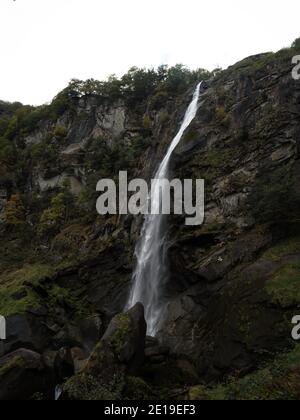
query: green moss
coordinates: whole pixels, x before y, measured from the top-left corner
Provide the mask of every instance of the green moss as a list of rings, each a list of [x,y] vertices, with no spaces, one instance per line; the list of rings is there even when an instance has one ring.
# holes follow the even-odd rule
[[[138,377],[134,377],[130,376],[126,378],[126,379],[124,391],[124,399],[135,400],[150,400],[154,399],[154,394],[152,388],[142,379]]]
[[[20,356],[16,356],[7,363],[2,367],[0,369],[0,382],[4,377],[4,376],[11,372],[11,371],[15,369],[19,369],[23,367],[24,365],[24,361],[22,357]]]
[[[47,291],[48,294],[47,303],[50,310],[55,308],[58,306],[62,306],[66,308],[71,312],[74,319],[86,317],[90,314],[90,308],[85,298],[83,298],[84,290],[80,288],[73,290],[62,287],[58,284],[52,284]]]
[[[115,377],[112,382],[104,386],[97,381],[93,376],[82,373],[73,377],[66,382],[64,386],[64,390],[70,400],[84,400],[88,401],[93,400],[117,400],[121,399],[121,395],[124,384],[122,377]]]
[[[21,269],[8,273],[3,273],[0,279],[0,313],[7,316],[24,313],[30,310],[36,309],[43,303],[37,291],[38,288],[43,290],[47,295],[47,305],[50,311],[58,306],[62,306],[68,308],[75,318],[85,316],[89,313],[89,308],[82,296],[83,291],[80,287],[74,291],[69,289],[64,288],[55,282],[44,282],[42,281],[53,277],[55,273],[55,268],[45,264],[33,264],[31,265],[24,265]]]
[[[167,123],[169,122],[171,117],[170,116],[168,112],[166,111],[161,111],[159,115],[159,120],[162,125]]]
[[[230,125],[230,121],[229,116],[224,107],[225,106],[218,106],[215,111],[215,116],[218,123],[226,127],[227,127]]]
[[[296,236],[288,239],[279,243],[275,246],[270,249],[265,253],[263,257],[268,260],[274,261],[276,262],[281,261],[283,257],[294,255],[298,253],[300,253],[300,237]]]
[[[189,398],[196,400],[298,400],[300,397],[300,384],[299,380],[300,374],[300,345],[297,345],[293,351],[276,357],[274,361],[263,367],[256,372],[248,375],[241,379],[237,378],[232,378],[225,384],[219,385],[214,388],[208,388],[202,385],[196,387],[192,387],[189,392]]]
[[[221,385],[217,387],[212,390],[208,390],[206,387],[202,385],[197,385],[199,386],[192,387],[189,392],[189,399],[192,400],[225,400],[225,387]]]
[[[267,281],[266,285],[266,289],[268,293],[272,298],[274,302],[279,303],[281,306],[286,307],[300,304],[300,261],[296,262],[291,262],[287,264],[282,267]]]
[[[33,394],[30,399],[30,400],[41,401],[47,400],[47,397],[42,393],[38,392],[34,394]]]
[[[131,319],[129,315],[127,314],[119,314],[116,318],[116,322],[118,325],[118,327],[115,332],[110,339],[109,343],[113,350],[118,357],[121,353],[125,342],[129,332],[131,323]]]
[[[279,243],[264,253],[262,257],[265,260],[280,264],[279,267],[267,281],[265,288],[267,292],[272,298],[273,302],[279,304],[284,307],[300,304],[300,263],[297,259],[297,257],[300,253],[300,240],[299,236],[294,236]]]
[[[54,274],[54,269],[47,265],[35,264],[33,265],[25,265],[22,269],[9,273],[3,273],[0,278],[0,312],[5,316],[12,315],[18,313],[23,313],[30,309],[33,309],[39,306],[40,302],[39,297],[34,290],[35,287],[39,285],[40,281]]]
[[[150,118],[147,114],[146,116],[144,116],[142,123],[143,128],[146,130],[150,130],[152,125],[152,123]]]

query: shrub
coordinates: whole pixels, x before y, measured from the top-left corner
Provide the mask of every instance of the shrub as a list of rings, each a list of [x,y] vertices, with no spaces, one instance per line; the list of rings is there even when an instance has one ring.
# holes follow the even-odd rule
[[[4,212],[6,224],[15,226],[24,224],[25,222],[25,210],[21,199],[19,194],[15,194],[10,197],[10,198],[6,204]]]
[[[50,237],[57,234],[61,229],[69,220],[75,210],[74,209],[74,200],[72,195],[67,191],[62,191],[53,197],[51,201],[51,206],[42,213],[38,227],[38,234],[41,236],[46,236]]]
[[[158,110],[162,108],[166,103],[169,97],[168,93],[165,91],[158,91],[152,98],[150,104],[151,109]]]
[[[59,138],[63,138],[67,137],[68,133],[68,129],[66,127],[59,125],[57,125],[54,130],[54,135]]]
[[[44,141],[38,144],[32,146],[31,151],[31,157],[34,165],[38,165],[47,168],[51,167],[52,165],[56,165],[58,164],[59,154],[58,148],[54,145],[53,144],[49,144],[44,139]]]
[[[216,108],[216,118],[220,125],[221,125],[228,128],[230,125],[230,120],[229,116],[226,111],[224,107],[222,106],[220,106]]]
[[[3,165],[10,165],[14,163],[15,161],[15,149],[13,143],[7,139],[3,137],[0,137],[0,164]]]
[[[300,37],[296,39],[292,44],[292,48],[296,50],[298,52],[300,52]]]
[[[144,115],[143,122],[143,128],[148,131],[151,130],[152,123],[150,118],[147,114],[145,117]]]

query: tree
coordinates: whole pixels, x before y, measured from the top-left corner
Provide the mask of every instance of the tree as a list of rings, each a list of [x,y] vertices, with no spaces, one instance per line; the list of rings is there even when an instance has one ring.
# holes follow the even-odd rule
[[[292,44],[292,48],[300,52],[300,37],[296,39]]]
[[[42,213],[39,224],[38,229],[38,233],[42,236],[46,235],[51,236],[57,234],[64,225],[69,221],[71,216],[74,216],[75,211],[74,200],[74,196],[69,192],[70,187],[66,182],[63,187],[63,191],[60,192],[52,198],[51,202],[51,206]]]

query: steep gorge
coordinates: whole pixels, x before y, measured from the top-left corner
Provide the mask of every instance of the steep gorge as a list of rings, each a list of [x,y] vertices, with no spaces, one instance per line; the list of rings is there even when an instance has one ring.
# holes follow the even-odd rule
[[[206,219],[202,227],[185,226],[183,217],[170,216],[167,251],[170,275],[164,291],[164,299],[169,302],[165,323],[158,336],[162,345],[171,349],[171,354],[154,364],[147,362],[135,375],[155,393],[167,371],[170,379],[163,385],[169,397],[173,390],[186,385],[185,396],[197,398],[211,397],[205,387],[232,375],[239,379],[260,369],[261,363],[272,363],[279,353],[298,352],[291,338],[291,319],[299,310],[300,248],[299,207],[300,84],[291,77],[293,55],[298,51],[297,45],[290,49],[248,58],[224,71],[206,76],[206,89],[200,99],[201,108],[176,149],[172,161],[172,173],[179,178],[204,178],[206,182]],[[8,355],[23,348],[41,355],[41,360],[34,359],[34,369],[46,369],[54,384],[71,374],[61,373],[62,368],[77,366],[77,372],[104,334],[111,320],[123,310],[128,297],[135,263],[133,255],[143,218],[128,216],[97,217],[95,185],[100,177],[117,176],[118,170],[128,170],[130,175],[150,179],[177,132],[195,87],[195,80],[190,80],[187,88],[173,95],[163,90],[154,92],[135,102],[126,97],[100,97],[95,94],[78,95],[69,91],[67,101],[54,116],[30,113],[31,130],[19,129],[14,111],[3,109],[0,114],[7,116],[9,135],[1,139],[0,197],[1,240],[0,313],[7,318],[8,339],[0,342],[0,386],[8,381],[10,369],[23,369],[16,362],[21,357],[33,364],[32,354],[15,355],[7,368]],[[37,379],[25,396],[22,388],[17,396],[28,397],[38,391],[48,393],[47,387]],[[296,358],[291,374],[300,373],[300,360]],[[291,373],[282,367],[281,376],[289,382]],[[127,321],[121,317],[116,320],[123,325]],[[25,111],[17,105],[19,114]]]

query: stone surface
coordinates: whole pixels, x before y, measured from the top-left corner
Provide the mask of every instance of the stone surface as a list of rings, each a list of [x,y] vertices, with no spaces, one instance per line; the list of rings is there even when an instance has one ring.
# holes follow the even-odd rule
[[[219,381],[227,375],[244,374],[293,344],[290,338],[290,319],[298,310],[300,302],[296,280],[299,276],[299,221],[300,142],[299,117],[300,84],[295,84],[290,75],[292,50],[272,56],[260,55],[246,59],[211,79],[201,97],[199,111],[174,154],[172,161],[172,176],[180,178],[204,178],[206,183],[204,226],[186,227],[183,218],[170,216],[167,248],[170,276],[163,289],[166,306],[166,316],[159,336],[161,344],[170,348],[172,355],[159,355],[157,340],[146,339],[146,353],[163,358],[153,374],[159,383],[176,370],[177,360],[188,360],[200,381]],[[58,352],[63,348],[70,353],[78,372],[98,342],[105,348],[106,375],[116,374],[115,388],[110,395],[119,396],[127,365],[134,369],[142,363],[143,343],[139,333],[113,350],[108,340],[119,327],[115,318],[104,341],[100,341],[112,319],[123,310],[129,293],[134,265],[134,248],[139,236],[142,217],[97,217],[92,200],[92,211],[81,204],[80,211],[51,238],[34,236],[42,211],[56,192],[57,178],[63,175],[77,180],[84,189],[89,181],[93,192],[104,167],[97,166],[101,157],[97,152],[104,144],[110,152],[125,144],[135,148],[133,175],[149,180],[166,151],[182,119],[194,87],[190,86],[186,94],[178,96],[159,91],[159,102],[153,105],[155,97],[146,98],[134,107],[120,100],[109,100],[90,95],[70,99],[70,107],[55,122],[48,118],[42,119],[30,134],[18,139],[24,142],[24,152],[48,139],[48,144],[57,147],[57,155],[51,165],[40,165],[30,172],[18,190],[26,199],[27,231],[23,226],[7,227],[0,213],[1,248],[0,314],[9,309],[8,321],[13,326],[7,341],[0,343],[0,356],[23,347],[42,353],[48,369],[52,369]],[[49,275],[40,277],[26,269],[43,260],[53,269]],[[0,208],[7,204],[13,184],[0,186]],[[109,169],[122,166],[112,153],[112,162],[104,162]],[[44,190],[43,203],[39,212],[35,199],[40,195],[40,189]],[[96,366],[103,352],[100,348],[94,352]],[[58,140],[55,129],[62,126],[64,136]],[[138,313],[141,324],[135,323],[136,332],[143,329],[141,317]],[[174,383],[184,387],[184,381],[171,378]],[[92,153],[88,147],[90,141],[96,142]],[[90,357],[90,375],[94,368]],[[37,186],[39,174],[43,185]]]
[[[0,391],[0,400],[11,400],[26,399],[32,397],[35,393],[39,392],[41,393],[48,389],[51,380],[43,365],[41,357],[39,354],[26,349],[20,349],[1,358],[0,359],[0,380],[1,384]]]
[[[108,395],[113,395],[120,385],[120,392],[123,387],[126,373],[132,374],[140,368],[144,360],[144,354],[146,331],[146,325],[144,317],[144,309],[141,304],[137,304],[130,311],[118,315],[113,318],[100,342],[98,343],[84,367],[82,371],[76,376],[70,379],[65,386],[65,398],[78,399],[89,399],[89,395],[85,394],[79,395],[79,390],[88,388],[91,381],[98,390],[98,399],[104,399]]]

